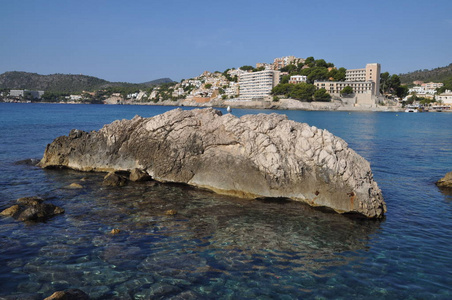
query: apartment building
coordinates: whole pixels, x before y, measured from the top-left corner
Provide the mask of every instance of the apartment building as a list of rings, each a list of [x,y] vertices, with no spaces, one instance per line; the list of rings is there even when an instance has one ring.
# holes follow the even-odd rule
[[[269,70],[265,70],[263,71],[246,73],[239,76],[239,81],[240,93],[239,95],[241,100],[260,100],[270,95],[272,88],[279,83],[280,73],[279,71]]]

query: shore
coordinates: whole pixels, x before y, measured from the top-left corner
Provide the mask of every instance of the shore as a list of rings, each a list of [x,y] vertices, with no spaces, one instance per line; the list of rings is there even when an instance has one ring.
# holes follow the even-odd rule
[[[156,102],[144,103],[131,102],[130,104],[157,105],[168,106],[178,106],[201,107],[225,107],[248,109],[263,109],[286,110],[324,111],[374,111],[401,112],[405,110],[401,107],[393,106],[382,106],[376,105],[370,106],[358,106],[346,105],[341,101],[336,100],[331,102],[303,102],[292,99],[281,99],[278,101],[247,101],[234,99],[228,100],[219,100],[202,103],[191,100],[183,99],[176,101],[168,100]]]

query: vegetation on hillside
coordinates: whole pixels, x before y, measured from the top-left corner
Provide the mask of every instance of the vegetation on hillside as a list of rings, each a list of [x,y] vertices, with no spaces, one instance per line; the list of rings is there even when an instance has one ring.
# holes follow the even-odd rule
[[[385,72],[380,74],[380,91],[382,94],[389,95],[395,95],[400,98],[405,98],[408,94],[408,87],[407,85],[403,85],[402,86],[401,81],[399,76],[395,74],[391,75],[387,72]]]
[[[144,89],[163,83],[172,82],[172,80],[165,78],[139,84],[120,82],[111,82],[91,76],[82,75],[64,74],[41,75],[34,73],[12,71],[0,74],[0,89],[15,89],[42,90],[51,93],[60,93],[79,94],[83,91],[95,91],[108,88],[129,88],[137,90]]]
[[[417,80],[427,82],[442,82],[452,79],[452,63],[447,66],[435,68],[430,70],[427,69],[414,71],[404,74],[399,74],[400,79],[403,84],[412,84],[412,82]]]
[[[287,72],[289,75],[283,75],[281,79],[280,84],[273,88],[272,93],[274,95],[281,95],[302,101],[331,101],[331,95],[324,89],[317,90],[313,83],[316,81],[345,81],[346,68],[342,68],[336,69],[333,63],[328,63],[323,59],[315,59],[312,56],[307,58],[304,63],[292,64],[285,67],[281,68],[280,72]],[[291,76],[295,75],[302,75],[307,77],[307,82],[305,83],[292,84],[288,83]]]

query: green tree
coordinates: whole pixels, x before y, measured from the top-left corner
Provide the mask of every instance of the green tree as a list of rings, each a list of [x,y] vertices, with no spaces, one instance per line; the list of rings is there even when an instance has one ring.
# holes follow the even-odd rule
[[[313,98],[313,96],[316,90],[315,86],[313,84],[303,83],[298,83],[300,84],[295,84],[289,94],[289,97],[299,100],[311,102]]]
[[[253,71],[254,69],[254,67],[247,65],[245,65],[239,68],[242,70],[245,71]]]
[[[295,72],[297,71],[297,67],[293,64],[290,64],[280,69],[281,72],[286,72],[290,73]]]
[[[341,91],[341,95],[345,96],[353,94],[354,92],[353,88],[349,86],[344,87]]]
[[[315,61],[314,57],[310,56],[311,57],[307,57],[304,63],[304,64],[310,66],[308,67],[313,67],[315,63]]]
[[[402,85],[397,88],[396,93],[397,97],[398,97],[402,99],[408,95],[409,88],[406,85]]]
[[[385,72],[380,74],[380,91],[382,94],[387,93],[388,90],[389,80],[390,75],[389,72]]]
[[[313,67],[307,76],[307,82],[310,83],[314,83],[315,80],[323,81],[328,79],[328,72],[327,68],[319,67]]]
[[[289,82],[290,78],[290,75],[283,75],[281,78],[280,83],[284,84]]]
[[[285,83],[281,83],[279,84],[273,88],[271,93],[274,95],[283,95],[288,98],[295,85],[293,84]]]
[[[209,84],[205,84],[205,88],[208,89],[210,89],[212,86],[212,84],[208,83]]]
[[[340,68],[339,68],[333,77],[334,79],[334,81],[345,81],[346,75],[346,69],[342,67]]]
[[[328,65],[324,59],[317,59],[319,60],[315,60],[315,66],[318,67],[324,68],[328,68]]]
[[[331,100],[331,95],[327,92],[325,88],[321,88],[317,90],[316,90],[313,95],[314,101],[320,101],[327,102]]]

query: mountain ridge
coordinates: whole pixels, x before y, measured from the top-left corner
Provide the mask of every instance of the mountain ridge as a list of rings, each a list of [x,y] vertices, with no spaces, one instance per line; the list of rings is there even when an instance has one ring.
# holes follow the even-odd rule
[[[399,74],[400,79],[402,83],[407,84],[411,84],[412,82],[417,80],[427,82],[444,82],[452,77],[452,63],[447,66],[430,69],[418,70],[411,72],[403,74]]]
[[[154,80],[141,83],[116,82],[112,82],[92,76],[86,75],[64,74],[58,73],[46,75],[35,73],[19,71],[7,71],[0,75],[0,89],[17,89],[40,90],[55,92],[78,93],[84,91],[92,91],[112,87],[130,87],[145,88],[160,84],[174,82],[169,78],[161,78]]]

